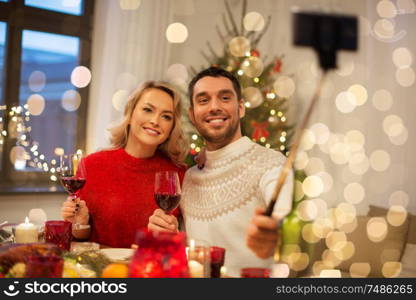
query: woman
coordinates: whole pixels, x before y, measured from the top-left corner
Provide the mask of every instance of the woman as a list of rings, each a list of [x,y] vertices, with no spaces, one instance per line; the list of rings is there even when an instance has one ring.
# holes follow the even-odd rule
[[[93,153],[85,158],[87,177],[86,184],[80,194],[80,200],[73,202],[69,198],[64,202],[61,212],[63,218],[74,223],[91,225],[91,231],[72,230],[76,238],[84,239],[90,236],[90,240],[111,247],[130,247],[134,242],[136,229],[147,226],[149,217],[157,207],[154,198],[154,178],[157,171],[171,170],[179,172],[181,182],[185,169],[182,163],[187,151],[186,142],[181,127],[181,110],[180,97],[176,91],[165,83],[157,82],[147,82],[132,94],[126,106],[122,123],[111,130],[111,149]],[[173,223],[171,228],[176,228],[177,224]],[[172,218],[172,222],[176,222],[176,218]]]

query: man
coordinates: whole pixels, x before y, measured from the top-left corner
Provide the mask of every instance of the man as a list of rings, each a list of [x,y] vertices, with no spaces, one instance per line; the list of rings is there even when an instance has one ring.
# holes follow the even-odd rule
[[[285,159],[281,153],[263,147],[242,136],[240,122],[246,112],[239,82],[231,73],[216,67],[211,67],[197,74],[189,84],[189,93],[191,104],[189,111],[189,118],[206,142],[206,159],[204,168],[193,167],[186,172],[184,180],[181,207],[188,239],[205,240],[211,245],[226,248],[225,267],[229,276],[239,277],[241,268],[250,267],[271,267],[277,238],[278,220],[282,218],[290,211],[292,201],[293,173],[288,177],[276,204],[273,218],[262,215],[269,202]],[[149,220],[149,230],[176,231],[178,222],[175,217],[164,214],[162,210],[156,210]]]

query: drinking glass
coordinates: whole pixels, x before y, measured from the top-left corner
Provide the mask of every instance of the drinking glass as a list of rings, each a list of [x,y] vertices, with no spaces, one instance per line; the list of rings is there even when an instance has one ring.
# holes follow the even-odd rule
[[[136,240],[137,248],[129,266],[129,277],[140,278],[184,278],[189,277],[188,270],[185,248],[185,233],[157,232],[149,231],[145,229],[139,229],[137,233]]]
[[[26,272],[25,277],[30,278],[61,278],[63,270],[63,258],[58,256],[44,256],[36,255],[34,256],[28,256],[26,263]]]
[[[162,171],[155,174],[155,188],[154,190],[155,200],[157,204],[166,214],[170,214],[179,204],[181,197],[181,190],[179,178],[178,173],[174,171]]]
[[[224,264],[225,254],[225,250],[227,249],[220,247],[216,246],[212,246],[211,248],[210,246],[211,269],[211,278],[220,278],[221,276],[221,268]]]
[[[198,240],[190,239],[188,244],[187,251],[188,265],[190,276],[194,278],[210,278],[211,272],[211,268],[210,262],[211,264],[210,247],[207,241],[202,240]]]
[[[81,154],[65,154],[60,157],[60,181],[62,185],[74,201],[76,199],[80,189],[85,185],[86,181],[86,171],[85,167],[84,162]]]
[[[266,268],[245,268],[241,269],[241,277],[244,278],[269,278],[270,276],[270,269]]]
[[[67,221],[63,221],[57,220],[59,221],[49,221],[45,222],[45,242],[53,243],[63,250],[68,251],[70,250],[70,248],[72,237],[72,223]]]

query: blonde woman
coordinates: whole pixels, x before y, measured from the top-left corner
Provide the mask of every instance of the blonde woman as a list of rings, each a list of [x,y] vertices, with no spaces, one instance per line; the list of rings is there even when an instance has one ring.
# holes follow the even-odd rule
[[[66,220],[81,224],[90,224],[91,231],[73,231],[74,237],[84,239],[90,237],[90,240],[111,247],[130,247],[134,242],[136,229],[147,226],[149,217],[157,207],[154,198],[154,184],[155,172],[167,170],[178,171],[182,183],[185,168],[182,163],[186,155],[187,145],[181,127],[181,108],[180,97],[174,89],[164,82],[147,82],[133,93],[128,101],[124,113],[124,118],[120,125],[111,130],[111,149],[94,153],[86,157],[85,164],[87,171],[87,181],[80,195],[80,200],[73,202],[68,198],[64,203],[61,211],[62,217]],[[172,228],[177,228],[176,218],[172,218]]]

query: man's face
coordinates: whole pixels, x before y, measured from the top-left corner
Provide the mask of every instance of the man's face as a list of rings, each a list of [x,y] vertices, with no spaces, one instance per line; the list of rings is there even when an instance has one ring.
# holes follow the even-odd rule
[[[240,120],[244,115],[245,109],[242,99],[237,99],[237,95],[230,80],[224,77],[212,77],[208,76],[202,78],[195,84],[192,102],[194,106],[189,109],[190,119],[200,133],[206,140],[208,150],[215,150],[225,146],[241,137]]]

